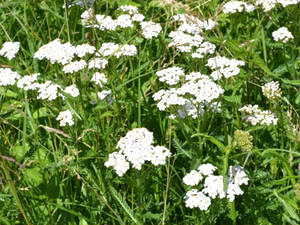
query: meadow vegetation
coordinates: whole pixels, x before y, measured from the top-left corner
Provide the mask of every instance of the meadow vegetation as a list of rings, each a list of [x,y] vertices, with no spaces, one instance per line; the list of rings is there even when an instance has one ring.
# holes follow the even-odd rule
[[[54,225],[129,224],[262,224],[300,224],[300,195],[300,7],[300,0],[251,0],[247,1],[191,0],[56,0],[0,0],[0,224]]]

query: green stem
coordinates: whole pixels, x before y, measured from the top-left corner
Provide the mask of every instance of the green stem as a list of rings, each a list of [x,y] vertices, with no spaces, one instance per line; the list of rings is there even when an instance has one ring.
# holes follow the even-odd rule
[[[16,202],[17,206],[21,212],[28,225],[32,225],[31,224],[29,220],[26,215],[21,202],[18,196],[16,189],[14,185],[11,177],[9,173],[8,169],[4,160],[2,160],[2,168],[6,177],[7,182],[8,180],[9,188]]]

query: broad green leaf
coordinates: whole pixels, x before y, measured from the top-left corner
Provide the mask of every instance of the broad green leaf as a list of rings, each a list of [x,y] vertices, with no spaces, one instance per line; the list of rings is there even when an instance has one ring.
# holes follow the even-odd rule
[[[11,153],[15,158],[18,162],[21,162],[24,158],[26,154],[30,149],[30,147],[28,143],[26,143],[25,146],[21,145],[14,146],[11,150]]]
[[[24,180],[29,184],[35,187],[40,185],[43,181],[43,177],[40,171],[40,168],[36,167],[32,168],[28,168],[24,170]]]

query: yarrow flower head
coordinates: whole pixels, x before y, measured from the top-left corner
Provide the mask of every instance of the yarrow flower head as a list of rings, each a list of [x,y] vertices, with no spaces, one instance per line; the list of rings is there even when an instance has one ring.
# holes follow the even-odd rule
[[[75,97],[79,96],[79,90],[74,83],[73,85],[71,85],[65,88],[64,91],[64,92],[69,94],[73,97]]]
[[[248,105],[239,109],[239,110],[243,115],[243,119],[247,122],[252,123],[250,124],[255,125],[259,124],[262,125],[266,125],[268,126],[274,124],[272,125],[277,125],[278,118],[270,111],[267,110],[263,111],[258,108],[258,105],[253,105],[255,106],[249,105]]]
[[[151,21],[147,21],[149,22],[141,22],[140,24],[142,29],[142,33],[145,38],[148,39],[152,39],[153,37],[157,37],[158,35],[162,30],[162,28],[160,24],[159,23],[155,23]]]
[[[224,4],[222,11],[227,14],[231,13],[242,12],[244,10],[249,13],[255,10],[255,6],[251,4],[248,4],[244,2],[240,1],[231,1]]]
[[[19,78],[20,78],[20,75],[16,72],[13,71],[9,68],[0,68],[0,86],[3,86],[14,85]]]
[[[283,41],[281,42],[286,43],[290,40],[295,38],[294,37],[291,32],[290,33],[286,27],[282,27],[272,33],[272,35],[275,41]]]
[[[18,42],[5,42],[3,45],[1,50],[0,51],[0,55],[5,57],[10,60],[14,58],[18,52],[20,48],[20,43]]]
[[[38,94],[37,99],[40,99],[47,100],[51,101],[56,99],[58,95],[58,89],[62,87],[61,86],[56,84],[54,84],[50,81],[45,81],[47,82],[38,85],[38,90],[39,96]]]
[[[300,0],[257,0],[256,3],[256,5],[262,5],[263,8],[265,12],[269,11],[275,7],[277,3],[282,5],[283,7],[287,7],[285,6],[296,4],[300,2]]]
[[[200,181],[204,180],[203,188],[200,192],[196,189],[193,189],[187,192],[184,198],[185,199],[186,207],[193,208],[198,207],[199,209],[204,211],[208,209],[211,204],[212,199],[218,198],[222,199],[226,197],[231,202],[234,200],[236,195],[242,195],[243,193],[240,187],[241,185],[246,184],[247,186],[249,180],[243,168],[239,166],[230,166],[228,171],[228,175],[226,178],[227,184],[224,190],[224,177],[220,176],[212,175],[217,168],[211,164],[207,163],[200,166],[197,171],[193,170],[183,178],[183,182],[187,185],[192,186],[198,185]]]
[[[165,82],[170,85],[174,85],[178,83],[180,80],[180,76],[183,76],[184,74],[184,70],[182,68],[174,66],[175,67],[172,67],[158,71],[156,74],[161,82]]]
[[[40,47],[38,51],[34,54],[34,58],[36,58],[40,60],[46,59],[50,60],[51,64],[58,63],[64,65],[71,62],[72,58],[73,59],[76,52],[76,47],[73,46],[69,43],[62,44],[60,40],[58,39],[57,39],[47,44]]]
[[[157,105],[160,110],[163,111],[173,106],[179,107],[178,113],[181,117],[192,116],[192,118],[195,118],[204,111],[204,107],[208,106],[210,108],[216,109],[220,105],[212,102],[217,99],[224,91],[221,87],[213,82],[209,77],[198,72],[193,72],[189,74],[184,76],[183,84],[178,88],[172,88],[169,90],[161,90],[154,94],[153,97],[155,101],[159,101]],[[163,76],[163,80],[168,80],[170,84],[175,84],[179,78],[177,76],[174,82],[174,75],[170,81],[169,75],[168,74],[167,79]]]
[[[39,75],[40,77],[40,74],[38,73],[34,73],[36,74],[28,75],[27,75],[19,79],[17,83],[17,87],[20,88],[24,89],[25,91],[30,90],[36,90],[39,86],[40,85],[36,82]]]
[[[84,69],[87,65],[86,61],[85,60],[81,60],[79,61],[75,61],[71,62],[68,64],[64,66],[62,70],[65,72],[63,73],[72,73],[77,72]]]
[[[95,47],[88,44],[83,44],[81,45],[77,45],[75,48],[75,53],[78,57],[82,58],[83,57],[87,54],[93,54],[96,50],[96,48]]]
[[[263,86],[262,87],[263,95],[269,99],[271,100],[275,100],[279,98],[281,98],[282,93],[279,85],[280,85],[278,81],[274,81],[267,83]]]
[[[209,59],[208,58],[208,63],[205,65],[207,66],[214,70],[211,75],[212,76],[214,80],[218,80],[222,78],[223,76],[226,78],[230,78],[230,77],[238,75],[240,72],[240,68],[237,66],[244,66],[245,64],[243,61],[234,59],[229,59],[225,57],[217,56]]]
[[[60,126],[66,126],[68,124],[70,126],[74,125],[74,122],[72,118],[72,112],[69,110],[64,111],[60,112],[57,118],[56,119],[60,121]]]
[[[122,137],[119,141],[116,147],[120,149],[118,153],[114,153],[110,154],[109,159],[105,165],[107,167],[112,166],[117,171],[125,171],[124,173],[120,172],[117,172],[120,177],[126,172],[129,167],[127,167],[127,161],[131,163],[133,168],[140,170],[142,166],[146,161],[150,161],[154,166],[166,164],[166,157],[170,157],[171,155],[170,151],[166,148],[162,146],[153,146],[154,139],[153,138],[153,133],[148,131],[146,128],[137,128],[128,132],[125,137]],[[124,169],[118,168],[118,165],[122,165],[126,167]],[[118,163],[117,155],[120,160]]]
[[[91,81],[95,82],[95,84],[100,85],[98,86],[103,87],[103,84],[107,83],[107,78],[106,78],[104,73],[101,73],[97,72],[92,76]]]
[[[100,69],[104,69],[108,63],[109,62],[105,59],[97,57],[98,58],[91,59],[88,63],[88,69],[92,69],[95,68]]]

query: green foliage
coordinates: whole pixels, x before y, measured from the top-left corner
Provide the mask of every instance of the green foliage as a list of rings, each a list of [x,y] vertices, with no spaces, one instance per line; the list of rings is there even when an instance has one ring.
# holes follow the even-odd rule
[[[40,83],[49,80],[65,87],[76,83],[81,95],[75,98],[69,95],[65,99],[59,98],[53,101],[37,100],[37,93],[20,89],[16,86],[0,86],[0,224],[161,224],[299,224],[300,180],[299,126],[300,102],[300,28],[299,4],[284,8],[279,5],[268,13],[259,8],[251,13],[224,14],[221,9],[222,1],[173,1],[172,5],[165,1],[119,0],[95,1],[92,11],[115,18],[122,14],[116,8],[126,4],[137,6],[147,22],[151,20],[162,24],[162,30],[156,39],[147,40],[143,37],[139,25],[132,29],[119,29],[115,32],[83,27],[80,16],[87,8],[76,5],[69,8],[61,7],[69,2],[76,3],[81,1],[27,0],[3,0],[0,5],[0,47],[7,41],[18,41],[21,45],[20,51],[12,61],[0,56],[0,68],[10,68],[23,76],[40,72]],[[221,105],[219,111],[206,105],[203,113],[195,119],[189,117],[170,120],[168,115],[177,113],[178,108],[174,107],[167,111],[160,111],[152,96],[158,91],[169,87],[158,81],[156,71],[172,66],[181,66],[187,74],[195,71],[210,75],[212,71],[205,65],[209,56],[196,60],[187,53],[181,53],[173,47],[168,47],[170,40],[169,33],[177,28],[179,24],[171,18],[178,13],[188,13],[201,19],[210,18],[219,23],[214,30],[201,31],[206,40],[217,45],[217,55],[242,60],[246,63],[237,76],[216,81],[225,91],[217,100]],[[73,74],[64,74],[60,65],[44,60],[40,61],[33,57],[38,48],[58,38],[74,45],[88,43],[99,49],[103,42],[137,45],[138,54],[131,57],[108,57],[109,65],[103,70],[108,80],[106,86],[111,92],[112,103],[97,98],[100,87],[89,82],[95,71],[86,69]],[[186,208],[184,200],[185,192],[190,189],[181,180],[189,171],[204,163],[213,163],[226,176],[229,165],[242,165],[250,179],[248,186],[243,186],[243,195],[237,196],[234,202],[223,199],[215,199],[208,211]],[[154,133],[155,144],[170,148],[172,155],[167,164],[156,167],[146,163],[140,171],[132,168],[121,178],[113,170],[104,166],[110,153],[115,151],[118,140],[130,130],[138,127],[145,127]],[[245,121],[238,109],[248,104],[258,104],[261,109],[272,111],[278,118],[277,126],[251,125]],[[279,80],[283,95],[278,101],[271,102],[263,96],[261,88],[265,83]],[[272,32],[282,26],[287,26],[295,38],[286,44],[273,41]],[[69,109],[75,122],[73,126],[61,127],[57,118],[59,112]]]

